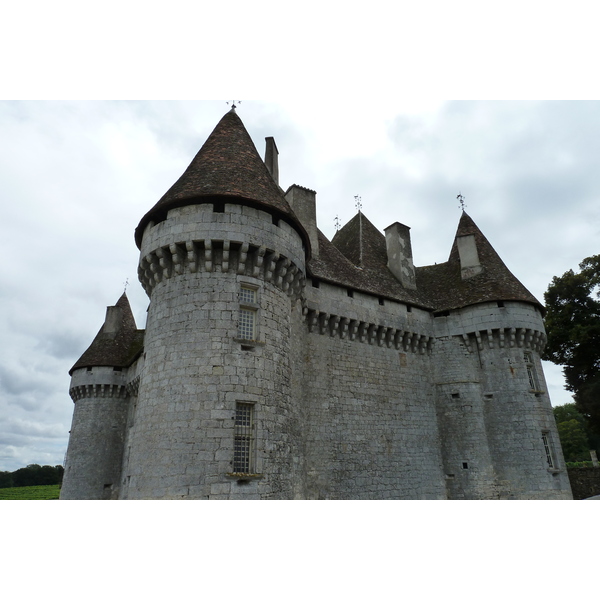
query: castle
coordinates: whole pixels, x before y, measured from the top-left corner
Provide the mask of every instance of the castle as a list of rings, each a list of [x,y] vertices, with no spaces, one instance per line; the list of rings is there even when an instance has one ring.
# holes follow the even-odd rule
[[[234,108],[223,117],[182,176],[142,218],[134,236],[140,250],[139,279],[150,299],[145,330],[138,330],[125,293],[111,308],[96,338],[70,371],[74,408],[61,499],[570,499],[571,491],[540,360],[545,338],[542,306],[509,271],[472,219],[463,212],[447,262],[419,268],[413,265],[409,227],[395,221],[381,234],[360,211],[330,242],[316,226],[315,192],[294,184],[285,193],[278,185],[278,151],[273,138],[267,138],[263,162]]]

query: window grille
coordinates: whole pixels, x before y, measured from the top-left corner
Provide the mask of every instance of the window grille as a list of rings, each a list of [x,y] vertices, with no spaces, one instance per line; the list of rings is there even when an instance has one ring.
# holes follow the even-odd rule
[[[252,461],[253,425],[253,413],[254,405],[249,403],[244,403],[236,402],[236,409],[234,427],[234,448],[233,473],[251,473],[253,469]]]
[[[254,341],[256,338],[256,324],[257,308],[249,305],[257,305],[257,289],[245,286],[241,286],[239,295],[240,307],[239,312],[238,335],[239,339]]]
[[[239,315],[238,334],[238,338],[244,340],[255,340],[255,321],[256,311],[244,308],[240,308]]]
[[[252,304],[256,303],[256,290],[248,287],[242,286],[240,290],[240,303],[245,304],[243,303],[248,303]]]
[[[547,461],[549,468],[554,468],[554,462],[548,434],[547,432],[542,432],[542,439],[544,446]]]
[[[526,366],[529,383],[531,390],[539,390],[540,388],[539,383],[532,354],[528,352],[524,352],[524,359]]]

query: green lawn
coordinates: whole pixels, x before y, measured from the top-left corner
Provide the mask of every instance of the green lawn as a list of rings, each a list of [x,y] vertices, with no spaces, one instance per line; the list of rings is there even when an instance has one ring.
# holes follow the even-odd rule
[[[5,488],[0,488],[0,500],[52,500],[59,499],[60,487],[59,484],[55,485],[19,487]]]

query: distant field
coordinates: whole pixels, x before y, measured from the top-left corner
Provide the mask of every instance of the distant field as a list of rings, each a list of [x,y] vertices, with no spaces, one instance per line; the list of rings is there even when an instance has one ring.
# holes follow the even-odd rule
[[[58,485],[36,486],[5,488],[0,488],[0,500],[52,500],[59,499],[60,486]]]

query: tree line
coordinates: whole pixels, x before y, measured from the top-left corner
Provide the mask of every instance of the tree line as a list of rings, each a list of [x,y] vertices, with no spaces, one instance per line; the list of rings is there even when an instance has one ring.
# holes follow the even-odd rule
[[[49,466],[50,465],[41,466],[37,464],[31,464],[12,472],[6,471],[0,471],[0,488],[21,487],[27,486],[50,485],[61,484],[64,472],[63,465]]]

